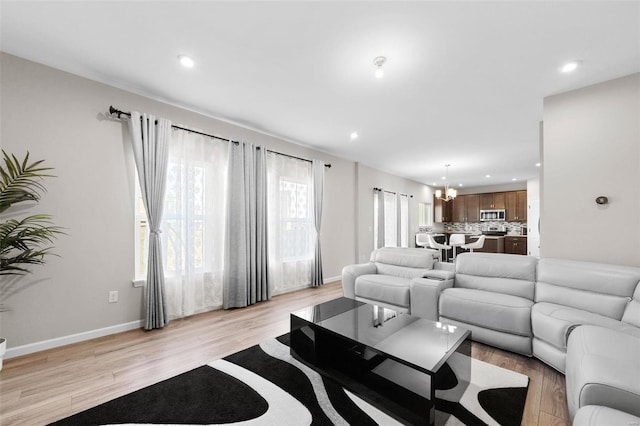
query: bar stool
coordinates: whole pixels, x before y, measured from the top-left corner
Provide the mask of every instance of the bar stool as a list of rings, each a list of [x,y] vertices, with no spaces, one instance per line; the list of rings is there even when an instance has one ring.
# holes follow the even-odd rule
[[[457,253],[457,247],[460,247],[464,245],[466,241],[465,240],[465,234],[452,234],[450,237],[449,241],[449,245],[452,247],[453,251],[453,261],[455,261]]]
[[[463,249],[470,250],[471,253],[475,249],[479,249],[483,247],[485,239],[485,235],[481,235],[475,242],[471,242],[467,244],[465,244],[461,246]]]
[[[429,246],[429,241],[427,237],[429,235],[425,233],[416,233],[415,237],[415,241],[416,247],[423,247],[428,248]]]
[[[432,235],[426,234],[425,234],[427,239],[429,243],[429,247],[440,250],[444,253],[441,254],[441,259],[442,261],[444,255],[445,263],[447,260],[447,251],[452,248],[451,247],[451,246],[445,244],[441,244],[435,241],[435,240]]]

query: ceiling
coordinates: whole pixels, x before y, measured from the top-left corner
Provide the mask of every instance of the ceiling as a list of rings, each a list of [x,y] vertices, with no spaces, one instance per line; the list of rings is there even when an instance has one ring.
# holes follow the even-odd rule
[[[422,183],[439,185],[448,163],[450,184],[468,187],[510,183],[538,176],[539,128],[544,97],[640,71],[640,1],[495,1],[439,2],[291,1],[287,2],[205,1],[0,1],[0,49],[8,53],[248,127]],[[375,79],[373,59],[381,55],[387,57],[384,79]],[[563,63],[577,58],[582,65],[570,75],[558,72]],[[192,56],[196,66],[187,70],[176,61],[179,54]],[[358,131],[360,138],[350,141],[352,131]]]

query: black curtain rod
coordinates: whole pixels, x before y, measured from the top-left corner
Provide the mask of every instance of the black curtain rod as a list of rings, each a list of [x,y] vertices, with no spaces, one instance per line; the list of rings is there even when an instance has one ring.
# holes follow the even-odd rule
[[[186,128],[172,124],[172,128],[181,130],[197,134],[219,140],[233,143],[238,144],[239,142],[213,135]],[[109,109],[109,114],[113,115],[117,115],[117,118],[120,119],[122,115],[131,116],[131,112],[125,112],[110,106]],[[287,154],[272,150],[267,149],[267,152],[272,152],[272,153],[303,161],[312,162],[312,160],[307,159]],[[327,163],[324,167],[331,168],[331,164]]]
[[[392,191],[385,190],[381,188],[374,187],[373,190],[376,191],[380,191],[385,192],[402,196],[407,196],[411,198],[413,198],[413,195],[405,194],[401,193],[397,193]]]

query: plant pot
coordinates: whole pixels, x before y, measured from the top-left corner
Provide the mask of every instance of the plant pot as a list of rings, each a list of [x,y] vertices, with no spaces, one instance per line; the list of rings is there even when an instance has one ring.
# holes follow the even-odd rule
[[[0,338],[0,372],[2,369],[3,357],[6,351],[6,339],[4,338]]]

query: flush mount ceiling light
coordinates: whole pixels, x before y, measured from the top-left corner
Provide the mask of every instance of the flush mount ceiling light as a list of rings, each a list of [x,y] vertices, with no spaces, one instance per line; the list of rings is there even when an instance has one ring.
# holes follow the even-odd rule
[[[375,73],[376,78],[382,78],[384,75],[384,71],[382,67],[383,65],[386,61],[386,57],[382,56],[378,56],[373,60],[373,64],[374,64],[376,68]]]
[[[181,65],[187,68],[191,68],[193,67],[195,63],[193,59],[185,55],[179,55],[178,58],[179,62],[180,60]]]
[[[445,164],[445,175],[444,180],[446,181],[444,191],[439,189],[435,191],[435,197],[446,202],[453,200],[457,195],[457,191],[454,189],[449,187],[448,176],[448,169],[450,166],[450,164]]]
[[[353,131],[350,135],[350,139],[353,140],[357,139],[359,136],[359,135],[357,131]]]
[[[560,69],[561,72],[566,73],[570,73],[576,70],[580,64],[580,61],[574,60],[576,61],[570,61],[563,65]]]

